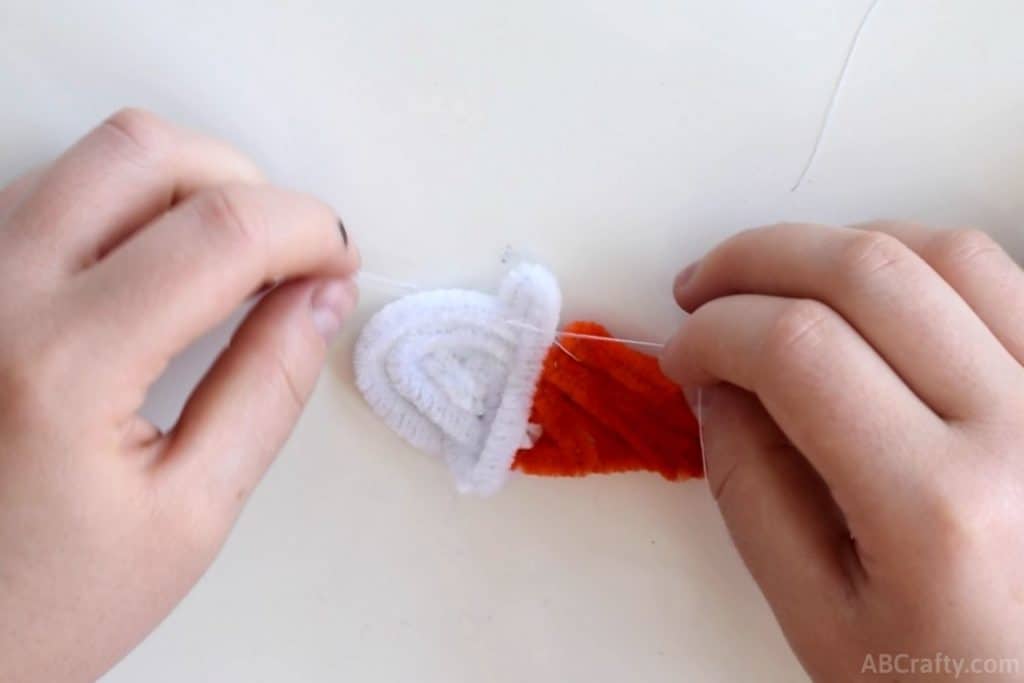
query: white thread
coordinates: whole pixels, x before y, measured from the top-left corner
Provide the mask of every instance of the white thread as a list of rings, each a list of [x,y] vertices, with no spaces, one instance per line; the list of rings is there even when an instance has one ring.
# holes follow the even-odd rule
[[[795,192],[804,181],[817,157],[820,147],[838,101],[842,85],[845,81],[846,75],[859,42],[862,33],[875,9],[879,5],[881,0],[873,0],[861,20],[854,34],[835,84],[810,154],[795,184],[791,187],[790,192]]]
[[[575,361],[580,363],[580,359],[567,348],[560,342],[556,339],[554,339],[554,344],[560,349],[567,355]],[[556,338],[558,334],[556,331]]]
[[[703,406],[702,387],[698,387],[696,395],[696,417],[698,424],[699,445],[702,457],[702,465],[705,479],[708,483],[709,488],[712,492],[707,461],[707,455],[705,447],[703,419]]]
[[[663,349],[665,344],[651,341],[595,335],[562,331],[555,331],[555,337],[565,337],[608,342],[615,342],[653,348]],[[530,329],[530,326],[518,320],[506,320],[505,323],[512,326]]]
[[[372,283],[381,284],[409,291],[418,291],[422,289],[419,285],[413,283],[392,278],[361,269],[357,274],[357,280],[367,280]]]
[[[665,344],[651,341],[576,333],[560,331],[555,331],[555,337],[567,337],[600,341],[615,341],[626,344],[650,348],[664,349]],[[411,291],[422,291],[422,287],[414,283],[393,278],[364,270],[358,273],[357,278],[367,280],[373,283],[380,284]],[[536,331],[540,331],[520,321],[514,320],[505,320],[506,324]],[[554,344],[575,360],[580,360],[560,343],[555,340]]]

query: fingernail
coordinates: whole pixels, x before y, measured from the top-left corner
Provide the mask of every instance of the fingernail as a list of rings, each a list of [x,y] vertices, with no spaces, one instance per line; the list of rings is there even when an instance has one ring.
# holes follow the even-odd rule
[[[685,267],[677,276],[674,283],[674,289],[677,293],[684,288],[693,277],[701,262],[698,260]]]
[[[349,241],[346,229],[340,217],[339,216],[338,223],[342,239],[345,246],[348,247]]]
[[[356,285],[350,280],[325,280],[313,293],[311,299],[311,313],[313,325],[325,340],[329,342],[334,338],[355,306],[358,295]]]

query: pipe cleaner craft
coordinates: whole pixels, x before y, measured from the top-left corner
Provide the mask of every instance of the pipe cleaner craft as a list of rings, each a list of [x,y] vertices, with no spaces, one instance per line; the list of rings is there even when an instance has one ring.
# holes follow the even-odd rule
[[[471,290],[435,290],[408,295],[384,307],[368,322],[355,346],[354,362],[358,387],[375,413],[415,448],[445,459],[461,492],[488,495],[500,489],[513,469],[532,475],[565,476],[648,470],[672,480],[703,476],[698,426],[678,387],[660,373],[657,360],[616,341],[596,322],[575,322],[567,326],[565,341],[555,342],[562,297],[554,277],[539,265],[525,264],[513,269],[503,281],[496,297]]]

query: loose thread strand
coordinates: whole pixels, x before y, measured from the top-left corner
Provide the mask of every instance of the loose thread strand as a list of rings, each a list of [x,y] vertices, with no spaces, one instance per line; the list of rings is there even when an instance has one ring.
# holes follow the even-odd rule
[[[873,0],[863,16],[854,34],[835,84],[811,151],[795,184],[791,187],[790,192],[795,192],[801,185],[810,171],[818,155],[820,147],[831,120],[840,95],[841,89],[846,77],[848,70],[864,29],[881,0]]]
[[[617,342],[645,347],[663,349],[665,344],[651,341],[612,337],[608,337],[597,335],[559,331],[554,333],[558,337],[565,337],[607,342]],[[540,328],[518,320],[506,320],[505,323],[512,326],[542,332]]]
[[[418,285],[411,282],[396,279],[361,269],[357,275],[357,279],[361,281],[365,280],[372,283],[379,284],[410,291],[417,291],[423,289]]]
[[[651,348],[664,349],[666,344],[656,342],[624,338],[612,337],[606,337],[595,335],[557,331],[556,336],[577,338],[598,341],[618,342],[622,343]]]
[[[577,363],[581,362],[579,358],[560,342],[555,338],[554,344]]]
[[[648,348],[663,349],[665,344],[651,341],[625,338],[611,337],[590,334],[556,331],[555,337],[567,337],[604,342],[616,342]],[[368,271],[362,269],[356,277],[361,281],[409,291],[419,291],[424,288],[414,283],[393,278]],[[540,332],[543,330],[523,321],[515,320],[504,320],[508,325]],[[577,357],[556,340],[555,344],[573,358],[578,361]]]
[[[705,447],[704,428],[703,403],[703,387],[698,387],[696,391],[696,418],[698,425],[698,437],[702,460],[702,465],[705,479],[711,489],[710,479],[708,472],[707,452]]]

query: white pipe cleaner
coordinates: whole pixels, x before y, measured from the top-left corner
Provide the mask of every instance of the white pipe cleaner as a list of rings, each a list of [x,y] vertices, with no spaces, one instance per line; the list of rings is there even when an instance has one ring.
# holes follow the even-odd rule
[[[545,356],[554,340],[562,301],[555,277],[539,265],[525,264],[514,268],[502,282],[497,297],[470,290],[437,290],[408,295],[384,307],[367,323],[356,344],[354,359],[357,384],[372,409],[396,432],[417,449],[443,457],[453,474],[460,492],[488,495],[498,491],[507,479],[516,451],[533,443],[536,427],[528,424],[533,399]]]

